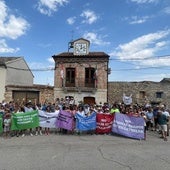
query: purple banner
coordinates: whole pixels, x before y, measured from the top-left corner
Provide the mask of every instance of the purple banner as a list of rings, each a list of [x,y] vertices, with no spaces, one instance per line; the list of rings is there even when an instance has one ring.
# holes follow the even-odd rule
[[[139,139],[144,139],[144,119],[142,117],[138,117],[130,116],[123,114],[119,113],[115,113],[115,116],[112,128],[112,132],[125,136],[132,138]]]
[[[61,110],[58,116],[56,123],[57,127],[69,130],[72,130],[73,128],[73,117],[72,113],[62,110]]]

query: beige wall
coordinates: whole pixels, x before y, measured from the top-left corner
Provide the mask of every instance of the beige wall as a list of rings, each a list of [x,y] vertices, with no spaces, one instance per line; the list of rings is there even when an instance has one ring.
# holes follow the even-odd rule
[[[4,100],[5,86],[6,70],[6,69],[2,67],[0,67],[0,101],[1,103],[3,99]]]
[[[7,74],[6,81],[6,85],[26,85],[28,86],[33,85],[33,77],[32,73],[29,69],[29,68],[25,62],[23,58],[20,58],[16,60],[13,60],[9,62],[6,63],[7,67]],[[15,69],[16,68],[18,69]]]

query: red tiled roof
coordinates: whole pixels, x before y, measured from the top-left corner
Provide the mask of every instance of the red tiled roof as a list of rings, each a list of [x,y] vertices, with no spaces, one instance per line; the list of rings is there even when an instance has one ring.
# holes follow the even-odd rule
[[[54,58],[57,57],[76,57],[74,58],[79,57],[111,57],[109,55],[103,52],[89,52],[89,54],[85,55],[74,55],[74,53],[72,52],[64,52],[57,55],[53,55],[52,57]]]

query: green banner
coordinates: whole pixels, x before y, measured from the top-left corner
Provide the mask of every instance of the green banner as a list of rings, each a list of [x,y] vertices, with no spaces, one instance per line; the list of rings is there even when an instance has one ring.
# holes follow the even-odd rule
[[[0,114],[0,133],[4,132],[3,131],[3,123],[2,114]]]
[[[39,126],[39,119],[38,112],[36,109],[36,111],[21,113],[23,112],[19,113],[13,113],[12,115],[12,119],[11,130],[22,130],[27,129],[34,128]]]

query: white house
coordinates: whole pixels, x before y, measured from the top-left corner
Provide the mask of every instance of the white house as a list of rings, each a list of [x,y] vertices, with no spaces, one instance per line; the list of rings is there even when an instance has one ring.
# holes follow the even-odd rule
[[[23,57],[0,57],[0,103],[5,97],[4,98],[5,91],[5,87],[9,85],[20,86],[33,86],[33,79],[34,77],[26,62]]]

